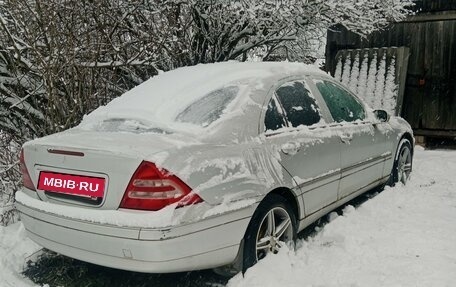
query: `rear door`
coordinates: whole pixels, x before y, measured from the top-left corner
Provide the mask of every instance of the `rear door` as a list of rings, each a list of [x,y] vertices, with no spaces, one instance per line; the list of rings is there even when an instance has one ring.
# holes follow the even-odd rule
[[[313,81],[322,97],[325,101],[337,128],[342,145],[341,148],[341,178],[339,190],[339,198],[342,198],[362,189],[367,189],[379,184],[382,179],[383,168],[385,160],[391,157],[391,153],[387,151],[386,140],[386,134],[380,122],[372,122],[367,115],[368,112],[360,100],[340,85],[328,79],[317,79]]]
[[[336,201],[340,174],[340,140],[338,136],[328,124],[328,119],[325,111],[321,109],[317,99],[302,78],[297,80],[290,80],[277,85],[272,95],[268,101],[264,118],[264,128],[266,145],[279,160],[282,166],[292,175],[296,185],[295,190],[303,198],[306,216],[311,214]]]

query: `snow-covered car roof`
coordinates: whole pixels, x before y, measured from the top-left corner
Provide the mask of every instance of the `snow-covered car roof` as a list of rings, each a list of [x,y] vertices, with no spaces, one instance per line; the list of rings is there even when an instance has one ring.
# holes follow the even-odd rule
[[[260,95],[246,92],[254,90],[268,90],[273,83],[280,79],[295,75],[314,74],[326,75],[316,67],[300,63],[280,62],[223,62],[225,63],[203,64],[181,68],[160,74],[148,80],[86,116],[79,127],[86,129],[92,129],[101,122],[108,119],[123,119],[136,120],[135,125],[157,125],[165,130],[181,130],[198,133],[205,124],[195,124],[192,120],[188,121],[182,120],[182,115],[194,103],[212,92],[225,88],[237,87],[237,98],[223,110],[223,119],[229,118],[243,110],[250,104],[262,104],[266,92]]]

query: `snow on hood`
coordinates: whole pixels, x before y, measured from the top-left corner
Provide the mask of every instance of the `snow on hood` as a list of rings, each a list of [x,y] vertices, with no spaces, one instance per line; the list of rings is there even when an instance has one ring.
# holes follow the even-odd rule
[[[114,118],[126,118],[138,121],[155,127],[189,132],[201,133],[201,127],[193,124],[182,123],[176,120],[179,114],[191,104],[200,99],[209,93],[224,87],[235,86],[240,87],[237,97],[227,108],[221,118],[229,118],[229,113],[237,113],[250,103],[254,103],[248,91],[263,88],[271,83],[266,79],[275,78],[282,78],[292,75],[306,73],[324,73],[316,67],[298,63],[278,62],[251,62],[247,63],[231,62],[226,63],[204,64],[176,69],[156,76],[148,80],[107,104],[100,107],[85,117],[78,128],[91,129],[101,121]]]

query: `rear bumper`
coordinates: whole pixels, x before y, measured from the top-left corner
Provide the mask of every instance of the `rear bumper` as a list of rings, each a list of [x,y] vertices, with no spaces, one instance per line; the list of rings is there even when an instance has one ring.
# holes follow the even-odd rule
[[[239,250],[240,244],[254,209],[254,206],[187,224],[162,228],[123,227],[96,223],[73,219],[46,212],[18,202],[16,205],[21,214],[21,219],[31,239],[46,248],[70,257],[100,265],[115,268],[140,272],[159,273],[187,271],[217,267],[225,265],[234,261]]]

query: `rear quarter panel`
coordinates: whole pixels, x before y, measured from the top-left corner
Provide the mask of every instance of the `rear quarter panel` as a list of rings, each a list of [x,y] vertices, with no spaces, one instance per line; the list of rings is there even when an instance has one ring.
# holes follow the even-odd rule
[[[258,202],[270,191],[278,187],[294,188],[294,182],[288,173],[272,155],[256,142],[239,144],[215,145],[210,144],[185,148],[174,153],[158,164],[173,172],[186,183],[208,203],[212,205],[248,200],[252,202]]]

